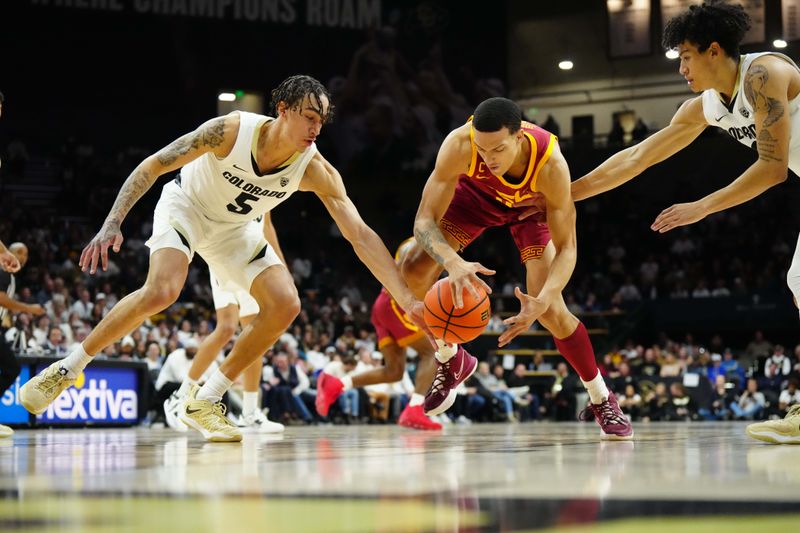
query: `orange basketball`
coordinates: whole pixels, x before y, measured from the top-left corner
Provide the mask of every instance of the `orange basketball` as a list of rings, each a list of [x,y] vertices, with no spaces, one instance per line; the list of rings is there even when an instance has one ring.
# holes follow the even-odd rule
[[[483,288],[477,288],[480,296],[477,300],[468,290],[464,290],[463,297],[463,307],[459,309],[454,308],[451,293],[451,286],[448,278],[443,278],[436,282],[426,294],[425,299],[424,320],[434,336],[448,343],[463,343],[473,340],[483,332],[487,325],[491,316],[489,297]]]

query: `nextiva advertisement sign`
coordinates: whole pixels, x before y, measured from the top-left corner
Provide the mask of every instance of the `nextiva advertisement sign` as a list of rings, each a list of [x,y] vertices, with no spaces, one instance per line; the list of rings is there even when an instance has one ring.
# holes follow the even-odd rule
[[[26,424],[29,420],[29,414],[21,404],[19,400],[19,390],[30,378],[30,366],[26,365],[22,365],[20,374],[10,388],[4,393],[0,399],[0,423],[9,424]]]
[[[136,422],[138,417],[138,374],[135,368],[97,367],[88,366],[78,378],[74,386],[67,389],[49,406],[45,412],[37,417],[37,421],[45,423],[125,423]],[[45,365],[37,366],[37,372],[43,371]]]

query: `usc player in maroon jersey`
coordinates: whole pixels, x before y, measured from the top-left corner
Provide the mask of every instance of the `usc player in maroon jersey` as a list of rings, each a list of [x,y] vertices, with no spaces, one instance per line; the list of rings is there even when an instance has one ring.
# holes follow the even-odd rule
[[[405,280],[417,297],[423,297],[443,270],[448,270],[455,306],[461,308],[464,289],[476,293],[476,287],[490,288],[477,274],[492,275],[493,271],[478,263],[466,261],[458,254],[487,228],[503,226],[510,230],[526,269],[527,294],[517,288],[515,293],[521,304],[520,313],[504,321],[509,328],[499,337],[499,345],[504,346],[538,320],[554,337],[556,346],[578,373],[590,396],[590,410],[600,425],[603,439],[629,439],[634,434],[630,423],[620,410],[614,394],[607,389],[598,368],[586,328],[566,307],[561,293],[573,273],[577,255],[574,205],[570,191],[570,174],[556,137],[542,128],[523,121],[520,109],[513,101],[503,98],[491,98],[478,105],[472,119],[449,134],[440,148],[434,170],[426,183],[414,225],[415,243],[406,255],[401,267]],[[478,361],[461,347],[437,340],[437,372],[425,399],[425,413],[435,415],[447,410],[455,399],[455,388],[475,372]],[[525,207],[531,204],[536,193],[541,193],[546,203],[546,214],[519,219]]]

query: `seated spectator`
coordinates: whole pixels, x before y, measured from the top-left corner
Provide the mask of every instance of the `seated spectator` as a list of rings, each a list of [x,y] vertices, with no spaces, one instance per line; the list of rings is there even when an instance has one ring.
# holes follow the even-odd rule
[[[162,366],[160,345],[156,342],[147,342],[145,354],[145,362],[147,363],[149,372],[158,372]]]
[[[758,391],[758,383],[756,379],[750,378],[747,382],[747,388],[737,399],[730,404],[730,408],[737,420],[747,419],[748,420],[759,417],[766,404],[764,394]]]
[[[785,354],[783,345],[775,345],[773,354],[766,360],[764,367],[764,375],[767,379],[780,378],[784,378],[788,377],[792,370],[791,360]]]
[[[670,352],[665,352],[664,361],[659,372],[661,377],[679,377],[683,372],[684,368],[680,361],[676,358],[674,354]]]
[[[488,363],[482,361],[478,367],[478,371],[465,382],[467,389],[474,389],[474,392],[468,393],[468,417],[474,420],[494,421],[497,420],[507,420],[508,406],[497,397],[486,385],[493,380],[487,379],[490,375],[489,370]]]
[[[740,388],[744,386],[745,380],[745,369],[741,366],[730,348],[726,348],[723,354],[723,360],[721,365],[724,370],[727,380],[735,380],[737,387]]]
[[[266,402],[272,415],[283,423],[288,424],[298,421],[309,423],[313,420],[312,416],[301,396],[309,387],[310,383],[305,371],[294,364],[290,364],[289,357],[285,352],[279,352],[272,357],[272,368],[273,376],[267,386]]]
[[[714,381],[714,386],[711,398],[710,408],[702,408],[698,409],[698,414],[707,420],[727,420],[731,416],[728,407],[733,400],[733,388],[728,386],[725,375],[717,374]]]
[[[657,421],[665,419],[670,398],[668,394],[666,384],[660,381],[651,392],[646,396],[645,401],[647,405],[647,415],[643,417],[643,420],[648,421]]]
[[[642,364],[638,368],[638,375],[642,376],[651,377],[659,376],[661,367],[658,363],[656,352],[652,347],[645,350]]]
[[[638,420],[642,413],[643,401],[641,396],[637,393],[633,383],[630,383],[625,386],[624,392],[619,399],[619,405],[623,412],[628,415],[633,420]]]
[[[781,393],[779,397],[779,409],[782,416],[786,415],[790,407],[794,405],[800,404],[800,390],[798,390],[798,382],[794,379],[790,379],[787,384],[787,387]]]
[[[65,357],[68,353],[67,347],[64,341],[64,337],[61,328],[54,326],[50,328],[48,337],[43,347],[44,351],[49,355],[60,357]]]
[[[674,382],[670,386],[670,400],[666,406],[666,411],[664,420],[673,421],[687,421],[695,419],[696,415],[696,407],[693,401],[686,391],[682,383]]]
[[[722,356],[717,353],[712,353],[710,358],[711,362],[711,366],[706,369],[706,375],[708,379],[712,385],[716,383],[718,375],[725,378],[727,373],[725,369],[722,365]]]
[[[539,420],[541,416],[539,397],[534,393],[530,391],[530,387],[527,383],[526,368],[524,364],[517,364],[514,369],[513,373],[509,376],[506,382],[509,387],[509,391],[514,395],[514,400],[520,411],[522,420]]]

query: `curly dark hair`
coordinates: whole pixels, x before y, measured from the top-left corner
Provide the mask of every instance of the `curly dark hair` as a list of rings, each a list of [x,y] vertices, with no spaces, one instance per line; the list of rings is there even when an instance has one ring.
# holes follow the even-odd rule
[[[322,118],[324,123],[330,121],[333,116],[334,107],[332,103],[330,94],[323,84],[313,77],[306,75],[294,75],[281,82],[271,93],[271,100],[270,104],[273,114],[277,117],[277,107],[279,102],[284,101],[290,109],[298,109],[301,105],[305,97],[309,96],[312,105]],[[322,101],[322,96],[326,97],[329,103],[327,112],[323,114]]]
[[[712,42],[717,42],[727,55],[736,59],[740,56],[739,45],[751,25],[749,17],[741,5],[726,2],[722,0],[707,0],[701,5],[691,6],[688,10],[673,18],[668,22],[664,30],[662,41],[663,46],[668,50],[677,48],[682,42],[687,41],[697,46],[700,52],[706,51]]]

